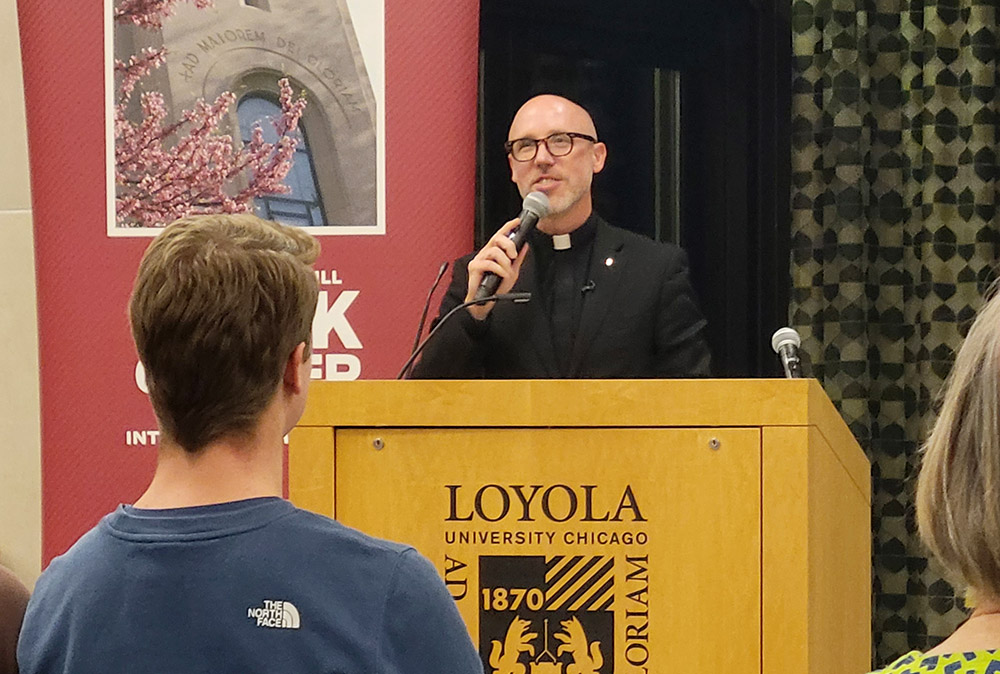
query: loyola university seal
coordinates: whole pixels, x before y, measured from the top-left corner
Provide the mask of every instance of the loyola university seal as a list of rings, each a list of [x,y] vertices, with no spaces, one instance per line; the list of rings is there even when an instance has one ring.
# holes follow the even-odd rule
[[[614,558],[609,556],[560,555],[556,556],[483,556],[479,557],[480,651],[489,668],[487,674],[610,674],[613,670],[614,636]]]

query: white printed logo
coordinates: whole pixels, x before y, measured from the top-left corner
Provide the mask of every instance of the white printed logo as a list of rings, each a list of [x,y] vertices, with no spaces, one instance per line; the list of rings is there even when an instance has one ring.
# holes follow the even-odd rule
[[[263,600],[263,606],[247,608],[247,618],[257,621],[256,626],[261,627],[295,629],[300,629],[300,615],[297,608],[290,602],[279,600]]]

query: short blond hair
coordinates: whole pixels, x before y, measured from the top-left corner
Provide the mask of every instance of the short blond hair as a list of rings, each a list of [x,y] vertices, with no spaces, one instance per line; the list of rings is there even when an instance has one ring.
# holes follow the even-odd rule
[[[309,345],[318,289],[312,266],[320,252],[317,240],[299,228],[280,225],[248,214],[191,216],[171,223],[148,247],[139,266],[129,308],[132,333],[140,359],[145,368],[149,395],[163,433],[189,452],[195,452],[211,442],[229,434],[247,434],[255,427],[260,415],[277,391],[286,362],[300,342]]]
[[[941,562],[950,580],[980,596],[1000,598],[1000,296],[995,295],[980,311],[957,356],[945,387],[940,413],[925,447],[916,498],[918,528],[922,538],[931,551]]]

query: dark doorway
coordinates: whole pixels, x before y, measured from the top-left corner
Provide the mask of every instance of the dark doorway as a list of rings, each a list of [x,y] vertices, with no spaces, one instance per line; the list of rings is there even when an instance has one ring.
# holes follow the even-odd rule
[[[594,181],[595,208],[611,223],[663,241],[679,242],[690,255],[692,278],[710,325],[709,338],[717,377],[777,376],[781,370],[768,342],[772,332],[786,323],[788,298],[790,35],[787,6],[771,0],[697,0],[642,0],[631,2],[553,0],[541,5],[523,0],[483,0],[481,7],[480,150],[476,244],[480,244],[519,209],[520,198],[510,181],[503,146],[511,117],[523,101],[536,93],[558,93],[578,101],[592,112],[600,137],[609,147],[608,166]]]

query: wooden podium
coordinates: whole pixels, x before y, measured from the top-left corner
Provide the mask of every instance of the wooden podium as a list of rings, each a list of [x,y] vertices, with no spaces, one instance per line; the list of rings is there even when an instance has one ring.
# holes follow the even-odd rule
[[[289,486],[291,501],[371,534],[414,545],[438,567],[483,656],[486,674],[654,673],[721,674],[859,674],[870,666],[870,472],[868,460],[815,380],[543,381],[371,381],[314,383],[305,415],[290,437]]]

